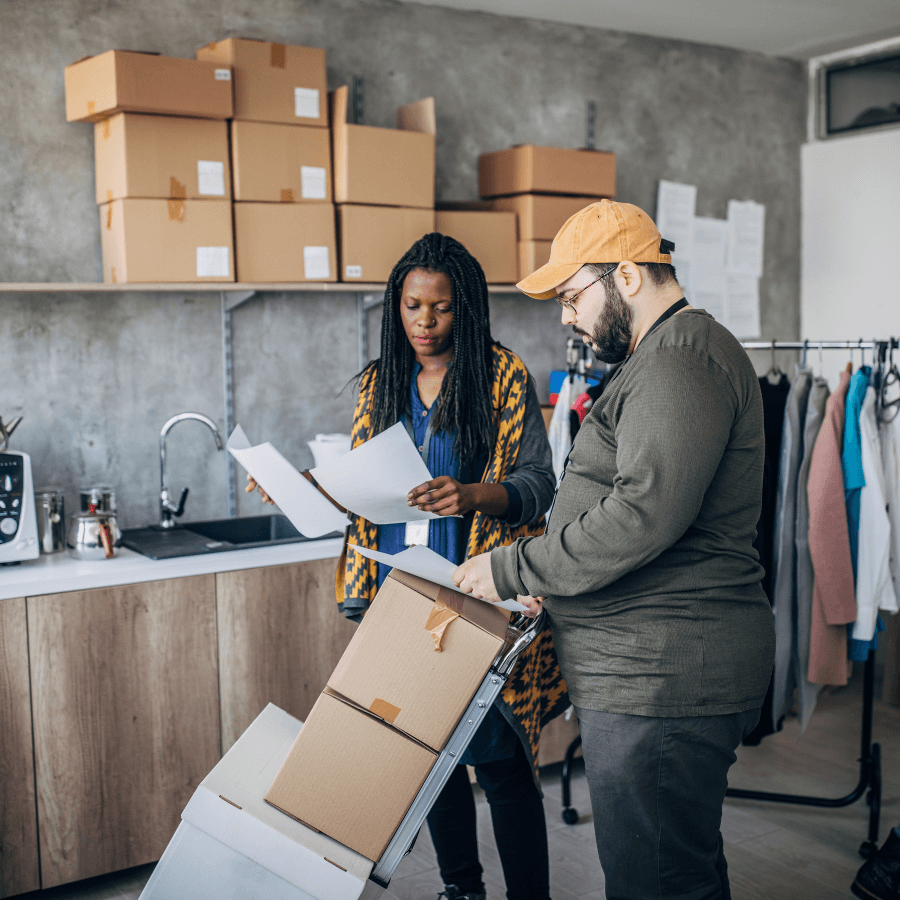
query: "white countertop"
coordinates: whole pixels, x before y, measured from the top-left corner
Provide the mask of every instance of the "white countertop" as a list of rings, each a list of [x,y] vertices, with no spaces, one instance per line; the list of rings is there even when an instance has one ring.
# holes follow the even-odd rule
[[[116,556],[109,560],[82,561],[69,557],[66,551],[42,556],[35,560],[23,561],[18,565],[0,567],[0,600],[90,589],[287,564],[339,557],[342,549],[342,538],[332,538],[267,547],[220,552],[162,560],[153,560],[126,548],[119,548]]]

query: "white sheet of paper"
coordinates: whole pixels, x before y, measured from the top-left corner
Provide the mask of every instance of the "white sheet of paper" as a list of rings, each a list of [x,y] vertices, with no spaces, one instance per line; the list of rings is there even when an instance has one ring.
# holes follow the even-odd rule
[[[673,257],[690,259],[693,242],[693,222],[695,214],[697,189],[695,185],[684,184],[661,180],[658,189],[656,223],[662,237],[673,242],[675,246]]]
[[[349,547],[366,557],[458,592],[452,580],[452,575],[457,566],[428,547],[420,546],[413,546],[399,553],[393,555],[363,548],[353,544],[348,544]],[[492,605],[508,610],[518,612],[526,611],[526,607],[515,600],[506,600]]]
[[[763,268],[765,206],[756,202],[731,200],[728,204],[728,268],[730,273],[752,276],[758,278],[762,276]]]
[[[723,324],[739,339],[758,338],[761,332],[760,321],[759,279],[752,276],[730,273],[727,278],[726,299],[727,317]]]
[[[309,471],[330,496],[345,508],[375,524],[382,525],[440,518],[436,513],[421,511],[416,507],[407,506],[407,495],[412,488],[431,480],[432,476],[402,423],[398,423],[337,459]]]
[[[237,426],[227,442],[227,450],[257,482],[288,518],[297,530],[306,537],[313,538],[334,532],[343,532],[349,524],[349,519],[331,503],[293,466],[268,442],[255,446],[251,445],[241,426]]]
[[[701,217],[695,217],[693,233],[694,234],[691,265],[691,276],[692,288],[694,292],[710,287],[716,290],[724,290],[724,280],[726,268],[727,236],[727,221]]]

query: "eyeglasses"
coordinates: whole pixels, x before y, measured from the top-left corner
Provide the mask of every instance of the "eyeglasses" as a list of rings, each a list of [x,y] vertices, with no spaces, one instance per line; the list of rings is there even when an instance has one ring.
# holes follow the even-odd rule
[[[575,300],[585,291],[590,287],[609,275],[617,269],[619,263],[617,263],[593,281],[569,298],[566,298],[561,294],[556,295],[552,298],[562,307],[567,308],[577,315],[577,311],[574,305]]]

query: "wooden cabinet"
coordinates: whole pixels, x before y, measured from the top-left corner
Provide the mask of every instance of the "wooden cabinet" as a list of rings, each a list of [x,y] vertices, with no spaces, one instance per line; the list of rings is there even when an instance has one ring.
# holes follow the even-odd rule
[[[355,631],[357,626],[338,613],[334,592],[335,558],[282,566],[217,574],[217,593],[220,691],[223,755],[269,701],[304,721]]]
[[[198,784],[219,759],[219,721],[216,646],[215,575],[204,576],[29,598],[27,602],[42,888],[158,860],[177,826],[181,812]]]
[[[26,616],[26,601],[22,599],[0,600],[0,896],[5,897],[40,888],[39,877],[37,825],[35,798]]]

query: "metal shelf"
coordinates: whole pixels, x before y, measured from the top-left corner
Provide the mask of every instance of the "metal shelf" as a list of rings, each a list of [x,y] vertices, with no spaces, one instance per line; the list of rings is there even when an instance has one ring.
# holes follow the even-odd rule
[[[306,292],[383,293],[386,284],[346,282],[256,283],[212,282],[168,283],[131,283],[115,284],[93,283],[0,283],[0,293],[101,293],[146,292],[162,293],[169,292]],[[492,285],[487,286],[490,293],[518,293],[516,285]]]

